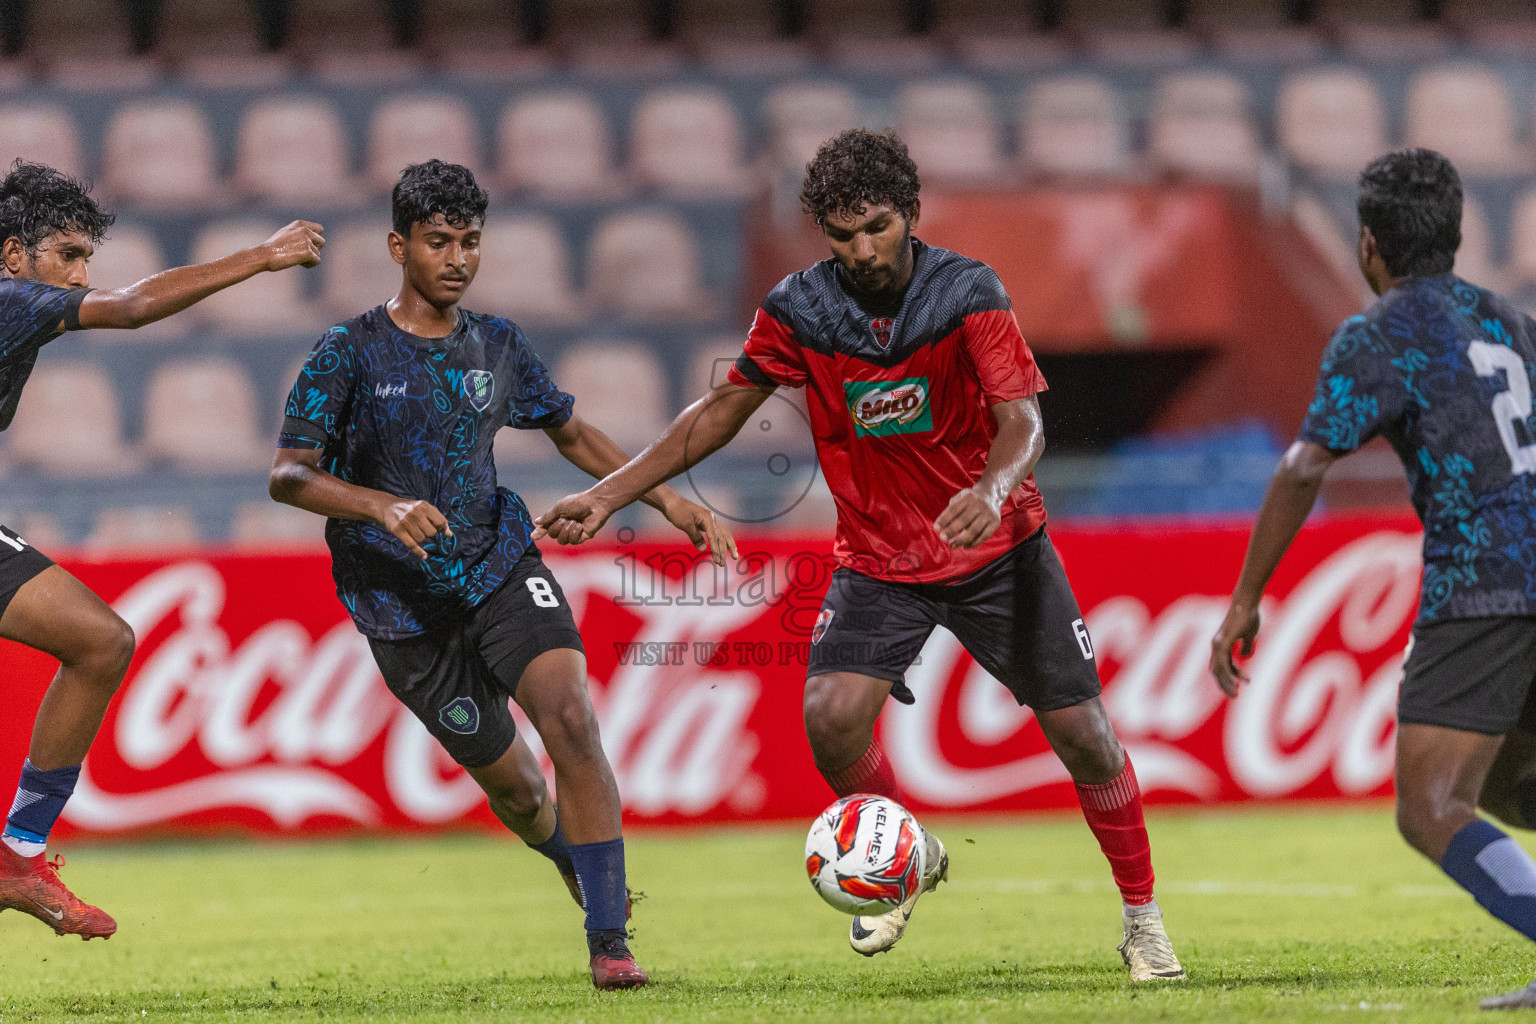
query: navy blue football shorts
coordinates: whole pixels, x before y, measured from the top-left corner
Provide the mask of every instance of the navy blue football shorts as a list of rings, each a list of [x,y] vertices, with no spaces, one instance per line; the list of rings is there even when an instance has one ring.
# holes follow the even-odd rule
[[[1532,684],[1536,677],[1536,618],[1511,616],[1458,619],[1416,624],[1399,694],[1398,715],[1400,722],[1435,726],[1501,736],[1516,727],[1536,732],[1536,707],[1532,707]]]
[[[51,558],[34,548],[8,527],[0,526],[0,617],[22,587],[46,569],[55,564]]]
[[[529,546],[503,584],[461,619],[419,636],[398,640],[368,640],[384,680],[393,694],[414,713],[456,762],[467,768],[485,767],[503,757],[516,736],[508,704],[526,667],[540,654],[557,649],[585,650],[563,591],[533,545]]]
[[[1020,703],[1040,713],[1080,704],[1102,693],[1092,645],[1070,583],[1043,527],[1007,553],[968,576],[941,583],[902,583],[876,579],[847,568],[836,569],[813,633],[807,677],[836,672],[856,673],[892,682],[891,696],[906,704],[915,700],[903,679],[936,625],[947,628],[984,669],[1000,681]]]

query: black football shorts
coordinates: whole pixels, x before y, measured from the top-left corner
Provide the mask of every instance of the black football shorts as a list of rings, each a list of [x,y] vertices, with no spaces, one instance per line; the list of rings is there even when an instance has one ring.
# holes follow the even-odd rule
[[[1398,718],[1403,723],[1430,725],[1501,736],[1519,724],[1523,728],[1536,730],[1536,708],[1531,707],[1532,683],[1536,676],[1536,617],[1485,617],[1416,624],[1399,695]]]
[[[1007,687],[1019,703],[1041,713],[1079,704],[1102,693],[1092,646],[1071,585],[1043,527],[1007,553],[968,576],[942,583],[902,583],[876,579],[843,567],[835,572],[813,633],[807,677],[844,671],[892,681],[892,696],[906,704],[914,700],[903,679],[936,625],[950,630],[979,664]]]
[[[557,649],[585,650],[564,594],[536,548],[530,544],[502,585],[460,620],[420,636],[399,640],[368,640],[382,675],[392,693],[415,714],[456,762],[465,767],[482,767],[494,763],[510,748],[516,733],[508,704],[526,667],[540,654]]]
[[[0,618],[21,587],[55,563],[50,558],[31,546],[11,529],[0,525]]]

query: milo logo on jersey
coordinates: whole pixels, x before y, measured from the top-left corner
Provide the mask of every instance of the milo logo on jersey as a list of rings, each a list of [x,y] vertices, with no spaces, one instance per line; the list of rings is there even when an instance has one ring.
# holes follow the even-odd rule
[[[929,432],[933,427],[929,398],[929,382],[927,377],[914,377],[894,381],[844,382],[845,394],[859,437]]]

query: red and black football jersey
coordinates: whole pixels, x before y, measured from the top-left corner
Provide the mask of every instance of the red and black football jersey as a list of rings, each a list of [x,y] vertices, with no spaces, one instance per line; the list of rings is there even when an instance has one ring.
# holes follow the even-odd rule
[[[1021,333],[1000,279],[987,264],[914,240],[915,269],[906,291],[883,307],[851,295],[842,285],[832,258],[780,281],[765,299],[729,379],[740,387],[805,386],[818,457],[839,511],[835,553],[840,564],[882,579],[931,583],[963,576],[989,563],[1034,533],[1046,521],[1044,506],[1032,475],[1003,504],[1001,528],[985,543],[971,550],[950,549],[932,525],[954,495],[980,479],[997,427],[990,406],[1040,393],[1047,386]]]

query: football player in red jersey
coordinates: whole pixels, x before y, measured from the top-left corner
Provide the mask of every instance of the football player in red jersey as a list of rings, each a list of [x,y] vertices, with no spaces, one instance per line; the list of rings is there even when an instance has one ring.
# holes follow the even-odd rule
[[[831,245],[832,257],[784,279],[765,299],[728,381],[688,407],[645,453],[583,493],[564,498],[536,521],[541,531],[567,545],[592,538],[615,511],[724,446],[778,387],[804,387],[820,464],[837,506],[836,569],[813,634],[803,716],[817,766],[838,796],[866,791],[901,800],[893,771],[873,734],[886,697],[912,702],[903,677],[936,625],[944,625],[1034,716],[1075,783],[1083,811],[1109,862],[1123,900],[1123,957],[1135,980],[1183,978],[1153,895],[1153,871],[1136,776],[1103,708],[1092,645],[1068,581],[1044,528],[1046,512],[1031,474],[1044,446],[1037,394],[1046,388],[997,275],[983,263],[923,243],[910,235],[920,211],[917,168],[895,134],[853,130],[825,143],[809,166],[800,199]],[[949,860],[930,834],[927,877],[917,893],[888,915],[854,918],[850,944],[865,956],[888,950],[901,937],[918,895],[944,879]]]

